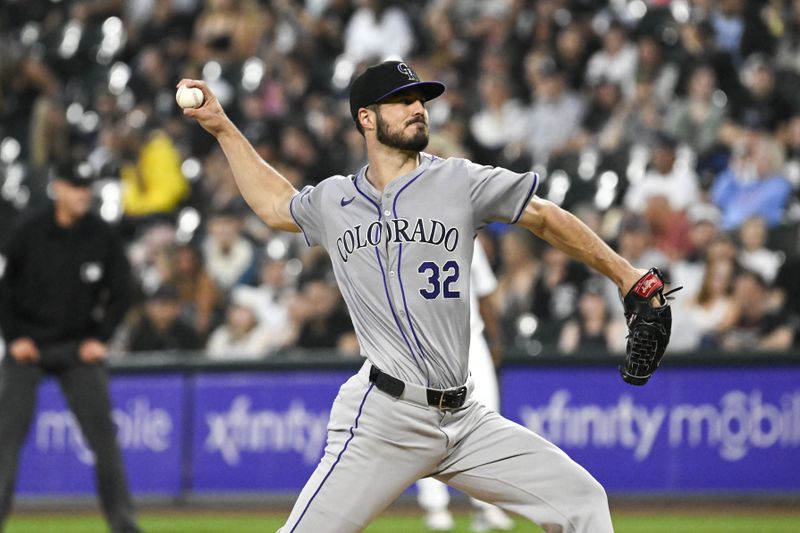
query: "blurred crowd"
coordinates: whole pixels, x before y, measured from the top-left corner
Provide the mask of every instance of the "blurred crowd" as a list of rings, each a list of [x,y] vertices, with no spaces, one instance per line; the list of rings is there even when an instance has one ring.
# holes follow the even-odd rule
[[[363,140],[352,123],[347,106],[348,85],[356,71],[389,57],[406,59],[424,79],[443,80],[448,92],[428,105],[432,135],[427,152],[541,174],[539,195],[568,208],[636,266],[658,266],[683,289],[674,301],[673,352],[787,350],[799,342],[800,290],[798,286],[800,201],[800,0],[406,0],[3,0],[0,9],[0,227],[8,228],[22,212],[47,201],[47,167],[64,158],[89,162],[94,170],[97,210],[123,232],[135,275],[138,300],[113,342],[117,353],[198,350],[213,358],[262,358],[289,350],[332,348],[342,357],[357,355],[359,347],[324,250],[307,248],[300,235],[273,232],[252,214],[238,193],[226,160],[213,138],[182,116],[173,98],[181,78],[203,78],[259,153],[299,188],[335,174],[352,174],[366,162]],[[495,223],[479,233],[500,284],[495,296],[506,354],[616,353],[624,349],[625,331],[617,289],[525,231]]]

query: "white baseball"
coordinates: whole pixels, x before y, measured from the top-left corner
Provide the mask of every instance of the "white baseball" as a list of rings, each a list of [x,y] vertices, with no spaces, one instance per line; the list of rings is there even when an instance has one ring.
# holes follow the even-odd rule
[[[178,89],[176,95],[176,103],[182,108],[195,108],[199,107],[203,104],[204,98],[203,92],[198,87],[188,87],[181,85]]]

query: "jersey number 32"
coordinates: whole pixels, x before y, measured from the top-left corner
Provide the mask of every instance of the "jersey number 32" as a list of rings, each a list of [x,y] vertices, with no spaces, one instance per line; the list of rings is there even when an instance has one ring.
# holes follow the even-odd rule
[[[420,294],[426,299],[431,300],[437,298],[441,293],[444,298],[460,298],[460,291],[452,289],[452,284],[458,280],[459,276],[459,265],[455,260],[449,260],[441,268],[436,263],[429,261],[423,262],[418,268],[419,273],[428,275],[427,281],[430,286],[419,290]],[[445,276],[443,280],[441,278],[442,274]]]

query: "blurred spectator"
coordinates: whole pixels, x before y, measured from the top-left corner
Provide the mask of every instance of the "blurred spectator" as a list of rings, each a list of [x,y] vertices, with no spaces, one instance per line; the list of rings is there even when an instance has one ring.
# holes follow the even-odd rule
[[[208,231],[202,242],[203,255],[208,272],[217,285],[225,292],[229,291],[235,284],[250,284],[255,278],[256,274],[257,258],[253,244],[243,234],[243,225],[242,216],[236,209],[226,209],[211,214],[208,223]]]
[[[717,47],[714,42],[715,35],[714,28],[708,20],[701,15],[694,15],[679,26],[679,43],[677,49],[672,53],[676,57],[681,72],[679,81],[676,90],[678,94],[685,94],[690,83],[689,79],[698,68],[707,67],[712,71],[715,82],[726,98],[735,98],[741,91],[737,70],[732,57],[729,53]]]
[[[121,122],[117,125],[115,147],[121,159],[120,176],[123,187],[123,207],[125,216],[134,225],[155,215],[171,214],[189,192],[188,182],[182,173],[180,157],[172,141],[162,130],[145,130],[140,127]]]
[[[238,192],[232,172],[226,162],[224,155],[219,147],[214,147],[206,156],[203,162],[204,174],[203,179],[200,185],[201,193],[205,203],[204,210],[213,213],[234,207],[244,210],[245,204]]]
[[[565,323],[559,334],[558,349],[561,353],[582,355],[589,354],[603,354],[611,352],[618,352],[624,349],[625,329],[624,322],[619,318],[614,319],[610,314],[602,281],[594,278],[588,278],[584,284],[577,303],[577,312],[569,319]]]
[[[738,263],[744,268],[758,273],[768,284],[772,284],[783,261],[782,254],[767,248],[768,229],[765,220],[757,215],[745,220],[739,229],[739,238],[741,249],[738,254]]]
[[[711,243],[708,248],[706,254],[708,261],[723,259],[730,260],[735,262],[737,257],[738,251],[734,240],[726,233],[720,233]]]
[[[30,121],[30,148],[29,161],[34,168],[43,169],[51,162],[61,158],[64,154],[69,153],[69,134],[65,117],[65,109],[58,99],[40,95],[33,106]]]
[[[783,32],[777,44],[777,50],[775,55],[776,63],[779,67],[800,75],[800,0],[792,0],[783,4],[779,7],[785,7],[785,13],[778,13],[784,24]]]
[[[570,22],[558,34],[555,45],[554,56],[558,69],[562,72],[569,88],[574,91],[582,89],[588,56],[589,39],[581,25],[575,22]]]
[[[274,348],[270,330],[262,326],[260,318],[260,296],[256,290],[247,286],[237,286],[232,291],[230,304],[227,309],[226,321],[212,332],[206,345],[208,357],[212,359],[223,360],[254,360],[264,358]]]
[[[709,259],[704,265],[705,271],[697,294],[674,299],[673,330],[678,334],[671,338],[670,351],[683,352],[696,350],[706,346],[713,346],[716,342],[716,336],[722,332],[726,320],[731,320],[735,310],[731,296],[736,267],[735,263],[729,258]]]
[[[651,34],[642,34],[636,39],[637,51],[636,80],[644,78],[652,80],[654,94],[658,101],[664,103],[671,99],[678,81],[679,71],[676,65],[665,60],[663,48],[657,37]]]
[[[164,54],[168,56],[167,64],[174,68],[184,63],[189,51],[189,41],[192,30],[192,22],[191,11],[195,6],[195,2],[180,2],[173,0],[149,0],[151,1],[125,2],[125,19],[130,23],[127,25],[129,45],[139,49],[143,48],[147,45],[157,44]]]
[[[13,136],[21,143],[21,155],[24,160],[28,157],[29,138],[36,132],[31,131],[34,119],[31,114],[40,98],[44,98],[42,105],[52,105],[56,103],[54,99],[61,85],[55,72],[40,58],[31,53],[9,34],[0,35],[0,125],[0,131]],[[42,142],[46,140],[37,134],[37,142]]]
[[[524,125],[522,118],[522,106],[510,93],[510,80],[496,75],[483,75],[479,83],[480,99],[482,105],[476,113],[472,115],[469,126],[470,133],[475,145],[472,152],[478,159],[488,164],[498,164],[500,153],[509,142],[521,138]]]
[[[305,65],[301,57],[294,55],[284,55],[276,59],[277,67],[272,82],[270,98],[275,100],[267,103],[273,114],[281,118],[288,118],[294,113],[299,113],[303,111],[306,100],[311,97],[311,75],[309,70]]]
[[[291,324],[289,318],[289,304],[294,295],[294,290],[290,283],[286,270],[286,261],[278,259],[266,259],[261,262],[259,284],[252,289],[257,294],[256,303],[261,326],[269,331],[269,346],[276,349],[285,346],[290,336]]]
[[[721,213],[716,207],[709,203],[705,202],[699,202],[690,206],[687,210],[687,217],[692,225],[690,235],[690,239],[692,243],[692,254],[696,257],[704,256],[708,248],[718,235],[719,231],[719,224],[721,221]]]
[[[222,301],[222,295],[204,266],[203,259],[199,249],[190,243],[164,249],[158,256],[157,261],[162,272],[161,283],[175,285],[181,309],[181,317],[187,323],[192,325],[200,338],[205,339],[221,313]]]
[[[652,231],[646,219],[641,216],[629,215],[621,222],[617,244],[618,252],[635,266],[642,268],[648,268],[654,266],[667,270],[669,262],[665,254],[655,247]]]
[[[795,319],[800,319],[800,298],[796,297],[800,294],[800,278],[797,274],[800,270],[800,257],[797,252],[800,252],[800,240],[795,236],[796,241],[787,260],[781,265],[775,279],[772,296],[777,307],[783,308],[788,315]]]
[[[686,98],[674,101],[673,105],[668,109],[665,118],[665,128],[681,142],[687,145],[697,154],[701,156],[707,153],[717,144],[719,132],[726,115],[726,106],[725,99],[715,96],[716,86],[716,75],[711,67],[707,65],[699,65],[693,70],[689,79]]]
[[[310,110],[306,120],[316,139],[317,158],[314,168],[307,177],[317,181],[322,176],[328,176],[345,173],[349,162],[349,157],[347,145],[344,139],[344,128],[338,117],[335,103],[331,100],[322,100],[318,105]]]
[[[498,279],[497,298],[504,338],[507,345],[512,345],[517,333],[517,317],[531,310],[534,284],[538,276],[540,264],[535,255],[533,238],[527,233],[517,228],[511,228],[502,235],[500,243],[500,255],[503,259]]]
[[[542,63],[532,56],[526,64],[527,78],[533,92],[533,102],[525,116],[524,125],[523,145],[534,161],[544,163],[553,151],[561,148],[577,131],[583,114],[584,106],[577,94],[568,89],[563,75],[549,59]]]
[[[771,53],[774,47],[774,40],[761,17],[760,6],[756,3],[743,0],[720,0],[714,3],[710,19],[715,33],[715,40],[717,48],[731,54],[737,64],[755,52]]]
[[[782,351],[792,346],[796,330],[794,322],[786,313],[771,306],[769,297],[769,287],[765,280],[755,272],[744,270],[737,275],[734,283],[733,302],[735,311],[723,325],[724,329],[721,334],[719,343],[723,350],[731,352],[754,351]]]
[[[408,16],[404,10],[388,1],[382,0],[358,0],[360,5],[349,20],[344,32],[344,55],[353,62],[373,62],[383,60],[390,56],[406,57],[412,50],[414,45],[414,34]]]
[[[776,75],[771,60],[761,55],[755,55],[750,57],[742,68],[741,75],[746,92],[741,102],[734,102],[731,111],[731,119],[739,124],[759,127],[771,131],[775,131],[787,121],[793,114],[794,110],[791,103],[780,93],[776,84]]]
[[[781,175],[783,159],[782,147],[770,136],[754,134],[745,139],[735,147],[735,152],[727,169],[717,176],[710,191],[710,198],[722,211],[721,227],[725,230],[737,229],[747,218],[756,215],[761,216],[771,228],[782,221],[785,208],[791,192],[791,186],[785,177]]]
[[[142,101],[152,102],[154,112],[158,117],[169,113],[175,110],[174,99],[174,80],[177,76],[169,62],[160,48],[159,43],[143,46],[136,56],[130,84],[131,88],[139,95]]]
[[[543,342],[555,343],[564,321],[575,312],[581,286],[590,273],[583,264],[573,261],[566,253],[547,245],[542,253],[541,266],[533,290],[533,296],[530,310],[539,321],[539,329],[536,336]]]
[[[162,260],[162,254],[173,247],[176,241],[176,230],[173,224],[167,221],[159,221],[159,222],[147,225],[130,243],[128,250],[128,255],[138,280],[138,284],[144,293],[149,294],[155,291],[169,275],[172,266],[170,262]]]
[[[690,231],[690,226],[684,211],[674,209],[669,202],[667,196],[660,194],[653,194],[647,199],[644,211],[644,216],[650,228],[651,232],[653,245],[667,257],[671,262],[685,258],[691,250]]]
[[[355,8],[350,0],[330,0],[318,3],[322,8],[322,12],[315,20],[309,24],[316,39],[316,53],[323,64],[333,64],[336,57],[340,55],[344,48],[342,36],[348,20],[350,19]]]
[[[310,279],[303,284],[299,293],[290,306],[290,315],[294,323],[294,341],[292,345],[298,348],[309,349],[328,349],[335,348],[340,354],[348,356],[356,356],[360,351],[350,318],[341,296],[336,286],[324,279]]]
[[[782,139],[786,153],[786,163],[784,167],[784,173],[796,192],[800,187],[800,113],[791,118],[782,132]]]
[[[440,71],[447,71],[468,58],[469,49],[466,39],[457,26],[457,16],[450,8],[448,0],[444,2],[428,2],[422,19],[424,38],[422,42],[426,49],[427,59],[431,67]]]
[[[265,28],[266,18],[263,11],[256,0],[205,0],[203,9],[196,22],[193,34],[192,57],[201,65],[213,59],[227,63],[244,59],[254,54],[261,35]]]
[[[692,169],[686,164],[676,164],[676,154],[677,142],[675,138],[667,134],[661,133],[656,136],[650,166],[642,179],[631,184],[626,193],[624,200],[625,207],[630,211],[636,213],[642,213],[645,209],[648,199],[653,196],[663,196],[668,199],[670,207],[676,211],[682,211],[699,200],[698,178]]]
[[[610,124],[605,136],[607,140],[606,144],[609,149],[621,149],[640,146],[647,146],[658,143],[658,138],[662,131],[662,124],[666,109],[668,100],[662,101],[655,92],[655,84],[653,78],[648,75],[643,75],[637,78],[633,96],[621,104],[620,111],[616,116],[616,120]]]
[[[147,297],[138,316],[131,317],[131,324],[129,332],[124,336],[123,349],[130,352],[144,352],[194,350],[202,348],[201,341],[194,328],[182,320],[180,316],[181,310],[177,289],[171,285],[162,285],[152,294]]]
[[[608,81],[618,86],[624,94],[630,96],[633,92],[637,59],[637,51],[635,46],[629,41],[626,28],[619,21],[612,21],[602,37],[602,48],[591,56],[587,65],[585,81],[591,85],[596,85],[604,81]]]
[[[296,168],[302,177],[302,184],[315,184],[325,177],[320,160],[315,140],[304,125],[296,123],[286,125],[282,131],[280,143],[280,153],[283,160]]]
[[[687,212],[687,218],[690,224],[688,234],[690,249],[687,255],[678,261],[673,261],[670,266],[672,278],[678,281],[684,288],[678,300],[691,300],[700,290],[707,269],[706,264],[708,250],[717,239],[719,235],[719,224],[721,217],[719,210],[713,205],[701,202],[690,206]]]
[[[567,143],[565,151],[576,152],[586,149],[597,149],[606,154],[611,154],[620,148],[618,135],[619,127],[625,119],[626,115],[620,86],[616,82],[606,79],[602,79],[592,86],[590,99],[582,119],[579,131]]]

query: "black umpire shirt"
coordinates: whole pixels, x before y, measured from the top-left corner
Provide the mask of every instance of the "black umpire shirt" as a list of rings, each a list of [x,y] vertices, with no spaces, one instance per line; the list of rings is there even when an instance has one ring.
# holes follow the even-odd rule
[[[67,229],[56,225],[54,206],[50,206],[27,217],[3,237],[4,244],[0,252],[0,325],[7,344],[20,337],[31,337],[40,348],[52,344],[94,338],[106,343],[127,311],[130,300],[130,268],[120,239],[112,228],[95,214],[89,213]]]

